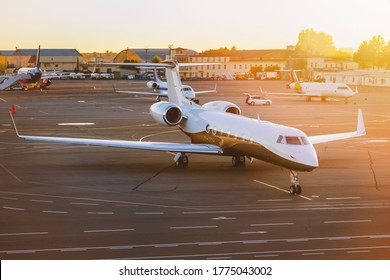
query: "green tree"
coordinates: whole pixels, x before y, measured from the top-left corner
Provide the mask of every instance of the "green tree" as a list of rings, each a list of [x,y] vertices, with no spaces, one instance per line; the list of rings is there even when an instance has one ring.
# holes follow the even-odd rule
[[[354,60],[359,63],[361,68],[373,68],[378,67],[380,68],[386,66],[388,53],[389,42],[386,47],[384,38],[380,35],[374,35],[370,41],[366,40],[362,42],[357,50],[354,55]]]
[[[384,48],[383,54],[384,62],[385,69],[389,70],[390,68],[390,39],[387,44]]]
[[[252,66],[250,70],[250,72],[254,75],[252,76],[256,76],[256,73],[261,72],[263,72],[263,66],[261,65],[259,66]]]
[[[334,45],[332,36],[327,34],[323,32],[317,32],[313,29],[307,29],[303,30],[299,33],[298,40],[296,47],[296,51],[302,51],[306,52],[309,56],[320,57],[334,57],[338,51]]]
[[[152,60],[152,63],[160,63],[164,60],[162,58],[156,55],[155,55]]]

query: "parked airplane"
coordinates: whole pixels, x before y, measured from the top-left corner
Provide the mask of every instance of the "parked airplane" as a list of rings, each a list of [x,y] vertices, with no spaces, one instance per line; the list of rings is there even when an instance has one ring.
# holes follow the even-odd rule
[[[0,84],[0,90],[12,89],[15,84],[21,84],[21,86],[26,87],[29,85],[34,87],[45,88],[51,84],[50,80],[51,76],[45,75],[47,76],[42,76],[42,71],[40,68],[40,45],[37,51],[35,67],[26,67],[18,69],[17,74],[13,76],[11,76]]]
[[[26,140],[30,140],[88,145],[175,152],[174,160],[177,166],[188,167],[188,153],[231,156],[233,165],[237,167],[245,166],[245,158],[262,160],[291,170],[291,185],[288,191],[292,194],[300,194],[302,189],[298,181],[298,171],[311,171],[318,167],[317,153],[312,145],[365,135],[365,128],[362,113],[359,108],[357,130],[353,132],[315,136],[306,136],[304,132],[298,129],[242,116],[240,108],[231,102],[223,101],[213,101],[200,106],[184,97],[177,61],[169,60],[159,64],[151,64],[151,66],[166,67],[166,72],[169,100],[155,103],[150,107],[150,114],[157,123],[168,126],[178,126],[183,133],[190,137],[191,143],[173,143],[94,139],[71,138],[19,135],[11,113],[10,113],[17,136]]]
[[[358,94],[357,87],[354,92],[347,84],[343,83],[331,83],[309,82],[300,82],[296,74],[296,70],[291,70],[291,77],[293,78],[293,82],[288,85],[288,88],[295,90],[295,93],[285,93],[267,92],[267,94],[274,95],[295,96],[306,97],[306,101],[310,101],[314,98],[319,98],[325,102],[329,98],[340,98],[345,99],[345,103],[347,103],[348,99],[357,94]]]
[[[157,68],[154,68],[153,76],[153,80],[148,82],[146,84],[148,88],[155,90],[154,92],[150,92],[128,91],[116,91],[116,92],[132,94],[138,94],[143,95],[156,96],[156,101],[161,101],[161,98],[164,97],[168,98],[167,86],[167,82],[162,81],[159,77],[157,72]],[[212,90],[200,91],[194,91],[194,90],[191,86],[187,85],[182,85],[182,91],[186,99],[196,102],[197,104],[199,101],[196,97],[197,94],[212,93],[213,93],[217,92],[216,87]]]

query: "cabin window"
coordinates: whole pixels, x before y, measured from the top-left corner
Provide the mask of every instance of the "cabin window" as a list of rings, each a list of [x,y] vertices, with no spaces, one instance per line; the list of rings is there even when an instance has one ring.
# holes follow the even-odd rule
[[[341,86],[336,89],[340,90],[348,90],[348,87],[342,86]]]

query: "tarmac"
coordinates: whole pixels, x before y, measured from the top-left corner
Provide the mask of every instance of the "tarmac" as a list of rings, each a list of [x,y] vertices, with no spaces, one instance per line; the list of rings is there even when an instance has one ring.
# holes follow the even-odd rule
[[[0,259],[7,259],[297,259],[390,259],[390,125],[390,88],[358,87],[360,93],[345,104],[344,100],[314,101],[308,102],[299,97],[269,97],[274,103],[270,106],[246,106],[244,92],[255,94],[264,91],[287,91],[284,81],[218,81],[218,93],[199,95],[200,104],[216,100],[226,100],[238,104],[243,115],[299,128],[309,136],[352,131],[356,129],[358,108],[362,109],[367,132],[365,136],[315,146],[319,159],[319,168],[309,173],[298,173],[303,190],[302,194],[293,196],[287,192],[290,183],[288,170],[260,161],[247,162],[247,168],[232,168],[231,157],[191,155],[188,168],[175,168],[171,153],[26,141],[16,137],[8,112],[15,104],[16,111],[14,117],[20,134],[125,140],[188,142],[188,138],[176,127],[166,127],[156,124],[149,115],[149,107],[155,102],[154,98],[118,93],[114,90],[146,90],[145,81],[54,81],[48,89],[38,90],[0,92]],[[214,88],[213,81],[188,82],[196,91]]]

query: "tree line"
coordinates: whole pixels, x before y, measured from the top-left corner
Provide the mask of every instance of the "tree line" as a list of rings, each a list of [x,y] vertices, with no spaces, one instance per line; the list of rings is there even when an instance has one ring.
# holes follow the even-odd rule
[[[369,40],[364,40],[360,45],[357,51],[353,52],[349,52],[338,49],[334,46],[333,37],[325,32],[318,32],[313,29],[305,29],[300,32],[298,38],[295,48],[296,51],[304,53],[306,57],[322,57],[340,60],[351,59],[359,64],[359,68],[379,68],[390,69],[390,40],[386,43],[384,38],[380,35],[375,35]],[[218,49],[202,51],[202,55],[213,56],[225,56],[234,55],[238,49],[234,46],[230,49],[224,46]]]
[[[333,37],[323,32],[317,32],[312,29],[307,29],[300,32],[296,46],[296,50],[306,52],[308,56],[315,56],[342,59],[353,58],[353,60],[359,64],[360,68],[381,68],[390,69],[390,41],[386,42],[382,35],[375,35],[369,40],[364,40],[360,45],[357,51],[352,56],[349,54],[339,50],[334,46]]]

